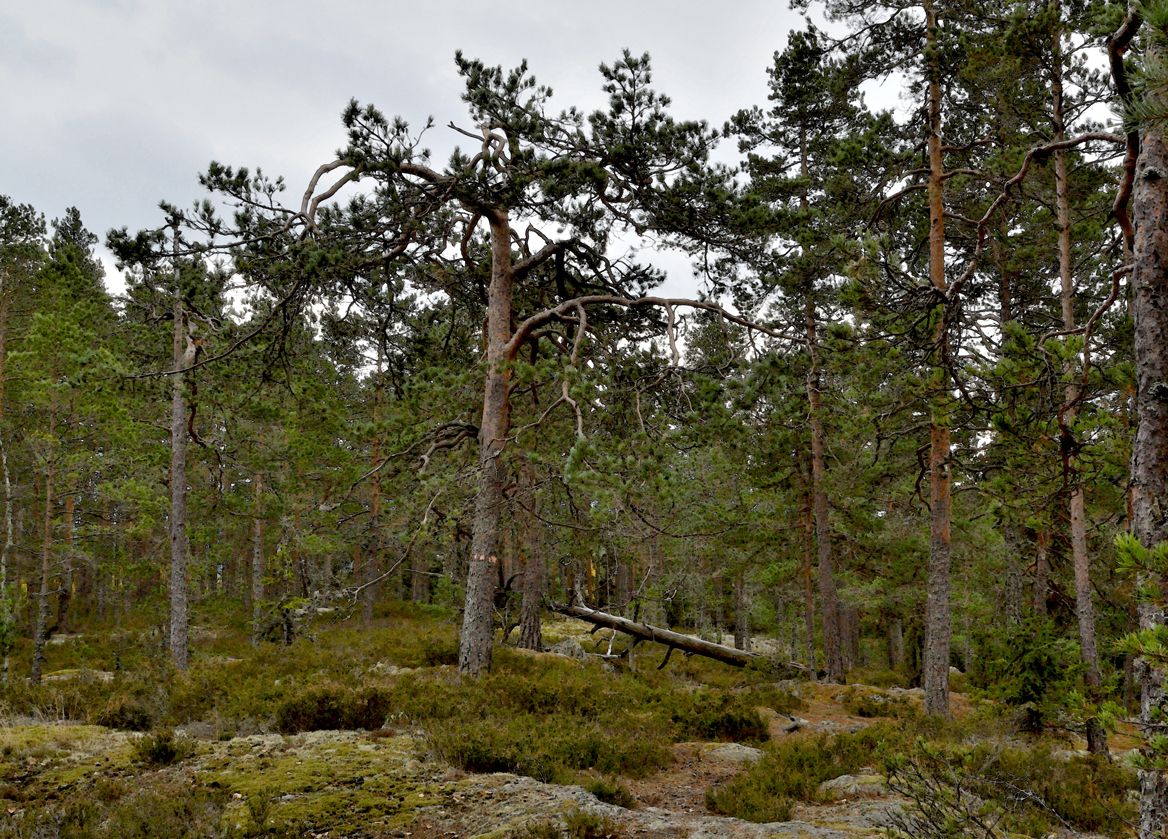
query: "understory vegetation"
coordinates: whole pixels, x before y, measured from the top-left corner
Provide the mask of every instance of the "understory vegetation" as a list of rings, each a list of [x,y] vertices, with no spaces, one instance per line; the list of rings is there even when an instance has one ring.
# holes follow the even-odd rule
[[[308,825],[321,829],[351,810],[349,836],[389,836],[392,825],[409,825],[424,798],[409,798],[423,781],[380,780],[387,792],[373,793],[374,779],[358,774],[356,792],[337,779],[337,791],[301,813],[285,802],[327,786],[330,768],[276,744],[258,766],[269,768],[253,777],[232,744],[306,732],[363,730],[368,743],[395,743],[404,736],[413,755],[468,773],[508,772],[558,784],[579,783],[603,801],[627,808],[639,806],[628,785],[670,769],[676,743],[690,741],[736,742],[763,747],[762,760],[705,794],[710,812],[761,822],[789,820],[796,804],[829,801],[820,784],[847,774],[886,776],[889,787],[920,804],[907,815],[909,832],[919,836],[953,823],[975,828],[988,820],[1009,833],[1039,836],[1066,826],[1120,836],[1131,816],[1134,775],[1120,764],[1057,753],[1066,741],[1020,731],[1008,704],[982,701],[966,717],[947,723],[923,716],[910,694],[863,686],[824,686],[842,711],[873,723],[855,731],[791,734],[772,741],[766,719],[807,714],[806,683],[778,681],[766,668],[733,669],[704,659],[676,657],[661,671],[648,653],[636,669],[501,648],[492,673],[477,680],[461,678],[449,661],[456,637],[450,614],[396,605],[367,630],[320,622],[290,645],[251,645],[231,626],[206,627],[185,674],[176,672],[146,634],[97,632],[49,648],[49,677],[39,687],[13,680],[0,698],[2,767],[0,837],[293,836]],[[621,835],[613,824],[584,812],[528,825],[514,837],[593,837]],[[79,757],[103,728],[125,730],[126,743],[98,759]],[[211,757],[214,743],[230,747],[225,758]],[[115,654],[124,664],[117,672],[104,670]],[[588,648],[605,644],[585,637]]]

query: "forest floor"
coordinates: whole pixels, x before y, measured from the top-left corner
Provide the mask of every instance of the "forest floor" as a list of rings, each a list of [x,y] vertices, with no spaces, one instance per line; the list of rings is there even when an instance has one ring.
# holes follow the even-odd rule
[[[919,722],[920,690],[829,685],[792,681],[763,685],[760,697],[788,698],[789,706],[756,706],[770,744],[734,742],[732,737],[664,743],[668,753],[648,770],[623,773],[583,771],[568,779],[534,762],[517,772],[472,772],[460,767],[440,726],[394,714],[381,730],[281,730],[276,717],[243,720],[228,706],[175,697],[176,688],[154,685],[127,692],[95,657],[93,666],[59,668],[36,698],[40,704],[34,716],[21,715],[17,697],[0,703],[0,839],[59,839],[63,837],[229,837],[262,836],[367,839],[555,839],[763,839],[769,837],[836,839],[883,836],[910,802],[888,789],[878,754],[850,758],[846,773],[812,785],[779,821],[746,821],[710,811],[708,793],[748,776],[784,744],[816,753],[833,737],[849,737],[879,723],[911,731]],[[280,692],[287,677],[274,678],[246,658],[246,648],[234,647],[226,654],[207,651],[195,691],[214,692],[225,677],[231,690],[252,690],[242,707],[253,708]],[[511,654],[506,666],[519,673],[550,674],[550,690],[583,691],[617,677],[610,667],[596,660],[568,661],[554,654]],[[198,718],[145,734],[91,723],[126,716],[126,695],[144,696],[165,693],[171,705],[199,706]],[[358,680],[405,691],[458,690],[451,665],[403,666],[378,660]],[[674,676],[655,674],[646,662],[643,677],[681,681],[682,693],[708,690],[694,681],[706,666],[692,663]],[[954,717],[974,719],[985,705],[956,692],[950,696]],[[725,697],[749,689],[727,668],[706,673],[725,686]],[[560,622],[548,629],[550,638],[576,637],[589,644],[582,628]],[[625,707],[627,737],[636,739],[635,725],[652,711]],[[1065,742],[1059,760],[1066,764],[1081,743]],[[1113,738],[1113,749],[1131,748],[1135,740],[1124,734]],[[482,729],[455,730],[453,740],[474,739]],[[405,649],[406,640],[390,636],[384,649]],[[104,709],[85,713],[81,694]],[[337,675],[319,673],[312,681],[332,684]],[[322,649],[321,663],[336,656]]]
[[[49,836],[55,805],[64,805],[81,790],[105,799],[137,795],[141,808],[158,808],[161,819],[172,815],[159,806],[158,797],[179,797],[198,787],[226,792],[223,816],[229,829],[256,836],[255,823],[276,827],[310,824],[312,829],[295,835],[322,837],[414,837],[418,839],[466,839],[483,836],[524,836],[524,831],[577,813],[593,817],[599,835],[671,839],[751,839],[774,836],[851,837],[884,835],[888,809],[902,802],[885,788],[872,768],[830,803],[798,805],[793,821],[760,825],[710,813],[705,804],[706,791],[729,780],[762,755],[758,748],[725,742],[689,742],[674,744],[672,765],[644,778],[622,782],[633,799],[629,808],[602,802],[579,786],[554,784],[506,773],[473,774],[454,769],[428,753],[425,733],[407,731],[383,737],[381,732],[321,731],[284,735],[272,732],[218,740],[200,726],[190,726],[192,754],[170,766],[146,767],[136,758],[134,743],[141,735],[63,721],[21,721],[0,728],[0,749],[6,752],[0,795],[0,822],[12,827],[23,820],[30,804],[39,808],[40,836]],[[824,686],[803,686],[814,698],[800,731],[786,732],[794,721],[784,716],[772,715],[769,721],[774,737],[800,737],[874,721],[849,716]]]

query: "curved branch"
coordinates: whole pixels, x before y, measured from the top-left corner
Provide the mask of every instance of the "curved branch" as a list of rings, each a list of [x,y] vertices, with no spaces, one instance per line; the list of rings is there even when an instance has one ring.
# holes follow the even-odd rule
[[[679,298],[643,297],[634,299],[615,295],[588,295],[569,300],[531,316],[518,325],[505,349],[505,357],[509,360],[514,360],[520,348],[534,330],[548,322],[562,318],[574,310],[578,311],[583,307],[593,305],[613,305],[631,308],[646,306],[662,307],[671,312],[673,308],[681,306],[718,313],[727,320],[747,329],[765,334],[771,337],[789,339],[788,335],[732,313],[715,303],[708,301]]]
[[[1099,141],[1122,143],[1124,138],[1109,132],[1089,132],[1084,134],[1035,147],[1028,150],[1019,171],[1003,185],[1002,191],[991,204],[977,224],[977,236],[975,249],[964,272],[952,285],[946,295],[951,304],[960,294],[963,286],[972,276],[979,265],[981,256],[984,250],[989,222],[1010,197],[1013,188],[1024,181],[1034,161],[1059,150],[1070,149],[1088,142]]]
[[[1129,255],[1134,248],[1134,229],[1128,213],[1128,207],[1134,183],[1135,168],[1140,149],[1140,139],[1138,125],[1125,124],[1126,151],[1123,166],[1123,176],[1110,214],[1115,217],[1123,233],[1126,251]],[[1125,107],[1131,102],[1134,95],[1124,62],[1124,54],[1144,21],[1135,7],[1129,6],[1128,14],[1120,28],[1108,38],[1108,54],[1111,73],[1120,99]]]

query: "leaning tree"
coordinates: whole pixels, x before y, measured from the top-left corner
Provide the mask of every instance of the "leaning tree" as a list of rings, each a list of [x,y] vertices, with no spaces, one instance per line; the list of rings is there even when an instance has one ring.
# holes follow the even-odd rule
[[[647,296],[664,274],[618,251],[646,242],[685,249],[704,258],[737,242],[740,229],[731,172],[708,162],[715,135],[704,123],[675,121],[666,111],[670,100],[652,90],[648,57],[626,54],[614,65],[600,65],[609,107],[587,115],[574,108],[554,114],[548,107],[551,90],[536,83],[524,64],[510,72],[456,55],[473,131],[448,126],[474,143],[472,154],[456,149],[445,166],[435,165],[405,122],[353,101],[343,114],[349,144],[314,174],[298,208],[278,203],[283,182],[213,163],[203,184],[237,207],[233,223],[206,222],[205,232],[231,236],[236,270],[268,285],[275,315],[339,285],[356,286],[388,271],[400,272],[421,292],[441,295],[482,315],[482,419],[477,427],[458,410],[434,428],[423,450],[430,453],[477,438],[479,468],[459,661],[460,672],[477,675],[491,666],[493,598],[498,584],[500,531],[507,502],[503,458],[514,438],[511,415],[516,366],[522,352],[534,358],[547,346],[562,357],[560,395],[541,415],[569,410],[581,440],[591,406],[576,399],[567,383],[580,361],[579,348],[603,321],[616,325],[631,342],[665,331],[676,363],[679,308],[696,306],[742,324],[746,322],[712,302]],[[329,203],[343,188],[356,194],[343,206]]]

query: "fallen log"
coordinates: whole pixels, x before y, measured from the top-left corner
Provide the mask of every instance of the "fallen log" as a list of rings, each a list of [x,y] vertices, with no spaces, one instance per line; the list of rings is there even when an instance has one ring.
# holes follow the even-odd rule
[[[766,662],[766,658],[756,653],[736,649],[640,622],[601,612],[577,605],[555,606],[556,612],[592,623],[596,626],[609,628],[627,634],[637,641],[650,641],[668,646],[669,651],[659,668],[664,666],[675,648],[686,653],[700,655],[734,666],[743,667],[753,663]],[[788,665],[803,670],[802,665]]]

